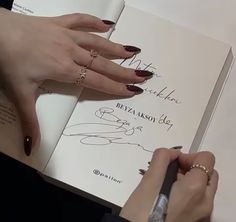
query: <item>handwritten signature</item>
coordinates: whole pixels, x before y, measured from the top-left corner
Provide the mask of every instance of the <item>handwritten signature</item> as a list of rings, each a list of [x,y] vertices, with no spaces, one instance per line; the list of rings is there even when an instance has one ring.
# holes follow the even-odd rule
[[[127,120],[121,119],[114,114],[114,109],[107,107],[102,107],[95,111],[95,116],[99,119],[106,121],[103,123],[99,122],[91,123],[80,123],[76,124],[66,127],[63,133],[64,136],[78,136],[83,138],[79,141],[83,144],[90,145],[107,145],[114,144],[129,145],[140,148],[145,151],[150,152],[154,151],[147,149],[139,143],[134,143],[125,141],[125,137],[128,137],[142,132],[143,126],[132,126]]]

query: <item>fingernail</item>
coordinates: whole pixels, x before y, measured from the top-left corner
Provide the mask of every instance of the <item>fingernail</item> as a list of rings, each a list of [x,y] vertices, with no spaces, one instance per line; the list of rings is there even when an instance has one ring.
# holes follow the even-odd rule
[[[126,85],[126,86],[128,90],[137,93],[135,94],[139,94],[143,92],[143,91],[144,90],[139,87],[132,85]]]
[[[30,156],[32,148],[32,138],[28,136],[27,135],[24,139],[24,150],[26,155],[29,156]]]
[[[153,76],[153,73],[149,71],[145,70],[135,70],[136,75],[140,77],[149,77]]]
[[[182,149],[184,147],[182,146],[176,146],[172,147],[172,149]]]
[[[144,175],[146,172],[147,171],[143,169],[139,169],[139,174]]]
[[[141,52],[141,49],[133,46],[122,46],[124,47],[126,51],[131,52],[137,53],[136,54]]]
[[[107,20],[102,20],[104,24],[109,25],[114,25],[115,23],[113,21]]]

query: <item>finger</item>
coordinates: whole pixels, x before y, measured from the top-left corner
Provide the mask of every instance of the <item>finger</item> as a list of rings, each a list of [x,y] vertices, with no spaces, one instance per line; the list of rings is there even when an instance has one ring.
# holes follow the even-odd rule
[[[119,58],[128,58],[135,54],[139,53],[141,51],[139,48],[135,47],[129,47],[121,45],[122,44],[115,43],[100,36],[90,33],[82,32],[70,31],[70,35],[76,44],[88,50],[89,51],[92,49],[98,51],[100,55],[106,56],[108,58],[114,58],[112,59]]]
[[[204,187],[206,186],[208,181],[208,177],[212,172],[214,168],[215,162],[215,158],[213,154],[211,152],[203,151],[204,152],[200,152],[193,154],[181,154],[179,158],[179,162],[181,167],[189,170],[186,174],[187,179],[191,182],[197,181],[199,187]],[[190,169],[191,167],[192,166],[197,164],[201,164],[200,165],[205,167],[209,172],[209,173],[206,172],[202,169],[197,167],[192,169]]]
[[[142,89],[136,86],[131,85],[127,85],[113,80],[107,77],[90,70],[88,70],[87,73],[86,78],[83,84],[85,87],[109,94],[113,95],[126,96],[133,96],[133,95],[142,93],[143,91]]]
[[[189,170],[192,165],[195,164],[201,164],[203,165],[211,171],[214,169],[215,162],[215,158],[213,154],[211,152],[205,151],[201,151],[203,152],[199,152],[191,154],[186,154],[182,153],[179,158],[179,160],[181,168],[188,170]]]
[[[204,198],[202,203],[200,207],[201,207],[201,211],[203,215],[204,219],[200,220],[202,222],[210,221],[210,216],[213,210],[214,204],[215,192],[216,194],[218,183],[218,173],[214,170],[212,174],[211,178],[208,184],[208,185],[204,191]]]
[[[143,92],[144,91],[140,88],[136,86],[131,85],[127,85],[113,80],[91,70],[87,70],[86,75],[86,77],[83,83],[83,87],[84,86],[87,88],[93,89],[98,91],[113,95],[123,96],[128,97],[136,95],[134,94],[139,94]]]
[[[36,111],[35,104],[35,97],[33,89],[28,91],[29,92],[25,91],[22,93],[18,93],[18,94],[15,99],[16,99],[16,106],[21,120],[21,124],[24,135],[24,150],[26,155],[28,156],[31,154],[32,148],[33,147],[35,146],[39,139],[40,138],[39,127]]]
[[[153,203],[159,191],[163,181],[168,166],[170,162],[177,158],[180,152],[179,150],[173,150],[161,148],[162,149],[157,149],[154,153],[148,170],[143,177],[141,181],[135,190],[129,198],[122,210],[120,215],[132,221],[138,221],[137,218],[139,218],[139,221],[146,221],[153,205]]]
[[[88,68],[96,72],[104,75],[116,81],[122,82],[125,83],[140,83],[149,78],[153,75],[153,73],[145,70],[137,70],[126,68],[107,59],[100,56],[95,57],[97,58],[92,58],[90,52],[78,46],[75,50],[74,59],[76,63],[80,65],[85,66],[89,65],[89,67]]]
[[[129,97],[138,94],[142,93],[143,91],[141,88],[133,85],[130,85],[115,81],[105,76],[81,66],[78,65],[72,61],[68,60],[68,61],[64,60],[61,65],[59,69],[57,75],[53,74],[47,77],[48,79],[57,81],[65,83],[70,83],[76,85],[83,85],[84,87],[92,89],[109,94],[114,95]],[[85,78],[82,82],[81,80],[81,74],[85,72]]]
[[[107,24],[106,20],[104,23],[101,19],[100,19],[94,16],[86,14],[79,13],[76,13],[72,14],[64,15],[52,18],[57,24],[61,25],[66,28],[73,29],[83,29],[85,28],[91,31],[105,32],[108,31],[112,24],[113,23]]]
[[[143,178],[144,182],[145,180],[149,181],[149,186],[159,187],[160,188],[162,184],[163,183],[167,168],[170,162],[176,159],[180,155],[180,151],[178,150],[168,149],[160,148],[162,149],[157,149],[154,153],[151,161],[149,169],[148,169]]]
[[[206,193],[207,199],[213,202],[214,200],[215,194],[217,190],[218,186],[218,182],[219,178],[218,172],[215,170],[213,170],[213,172],[209,181],[208,184],[206,191]]]

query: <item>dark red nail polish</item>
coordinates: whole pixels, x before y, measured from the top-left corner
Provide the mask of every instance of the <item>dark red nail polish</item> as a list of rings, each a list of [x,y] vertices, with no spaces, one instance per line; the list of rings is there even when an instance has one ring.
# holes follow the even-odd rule
[[[124,47],[126,51],[136,53],[136,54],[141,52],[141,49],[133,46],[122,46]]]
[[[24,150],[26,155],[29,156],[30,156],[32,148],[32,138],[28,136],[27,135],[24,139]]]
[[[136,75],[140,77],[152,77],[153,75],[153,73],[149,71],[145,70],[135,70]]]
[[[176,146],[172,147],[172,149],[182,149],[184,147],[182,146]]]
[[[143,88],[142,90],[141,88],[134,85],[126,85],[126,86],[128,90],[136,93],[139,94],[143,92]]]
[[[147,171],[143,169],[139,169],[139,174],[144,175],[146,172]]]
[[[115,23],[113,21],[107,20],[102,20],[104,24],[109,25],[114,25]]]

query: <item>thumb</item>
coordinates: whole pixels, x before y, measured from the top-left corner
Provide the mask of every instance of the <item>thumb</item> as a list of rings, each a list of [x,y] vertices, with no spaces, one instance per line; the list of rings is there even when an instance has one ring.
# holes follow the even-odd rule
[[[21,124],[23,132],[24,138],[24,150],[26,155],[29,156],[31,153],[32,149],[35,145],[37,141],[38,141],[40,137],[40,133],[37,115],[36,113],[35,96],[33,92],[31,93],[24,94],[22,95],[17,97],[18,102],[16,104],[19,115],[21,120]]]

